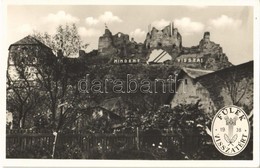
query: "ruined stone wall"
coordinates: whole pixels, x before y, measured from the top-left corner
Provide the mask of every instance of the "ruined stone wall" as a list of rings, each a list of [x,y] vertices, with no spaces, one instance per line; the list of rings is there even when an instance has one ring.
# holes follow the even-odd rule
[[[163,49],[165,47],[179,48],[179,50],[182,46],[182,40],[181,36],[176,28],[172,28],[172,31],[170,25],[169,25],[164,28],[165,29],[159,30],[153,27],[151,31],[147,34],[145,42],[146,47],[150,49],[151,48],[161,48]]]
[[[98,55],[118,57],[125,57],[123,58],[130,57],[137,57],[142,58],[140,57],[145,57],[147,51],[145,51],[144,45],[141,43],[136,43],[132,37],[131,41],[129,40],[129,36],[130,35],[119,32],[117,34],[113,35],[112,34],[108,29],[106,29],[104,35],[99,38],[98,53]]]
[[[129,35],[121,33],[120,31],[119,33],[115,34],[112,39],[113,43],[116,48],[120,48],[125,45],[129,43],[130,42],[129,39]]]
[[[203,39],[200,41],[199,46],[199,50],[201,55],[203,55],[205,61],[204,68],[211,69],[215,70],[224,68],[228,67],[232,65],[228,60],[228,58],[223,51],[222,47],[218,44],[217,44],[212,41],[210,41],[210,33],[205,31]]]
[[[104,32],[103,36],[99,37],[98,48],[98,55],[102,56],[103,55],[112,55],[116,53],[117,51],[115,47],[114,46],[113,42],[113,38],[112,34],[109,29],[105,29],[105,34]]]
[[[113,42],[111,38],[109,37],[100,37],[99,40],[99,46],[98,47],[101,52],[102,52],[102,49],[107,48],[113,47]]]
[[[178,29],[173,27],[174,26],[170,24],[163,29],[159,30],[153,27],[147,34],[144,44],[141,43],[137,44],[133,39],[129,40],[129,35],[119,32],[113,36],[109,29],[106,28],[104,35],[99,38],[98,55],[104,56],[108,56],[124,58],[129,57],[137,57],[141,59],[149,59],[149,53],[154,49],[162,49],[166,51],[172,56],[172,61],[169,63],[181,67],[187,67],[204,69],[217,70],[232,66],[232,65],[228,60],[228,58],[223,51],[222,47],[210,40],[210,32],[205,32],[203,37],[197,46],[189,47],[182,47],[182,37],[178,31]],[[194,63],[194,58],[197,60]],[[196,59],[200,57],[200,60]],[[193,61],[189,61],[190,58]]]
[[[228,61],[228,58],[224,52],[223,54],[223,50],[221,46],[210,40],[210,34],[209,32],[205,32],[203,37],[202,39],[197,46],[189,47],[183,47],[182,50],[181,54],[176,58],[174,63],[172,64],[182,67],[198,68],[202,69],[217,70],[221,69],[226,68],[233,65]],[[201,61],[195,61],[197,62],[185,60],[184,57],[189,58],[193,60],[193,58],[201,58]]]

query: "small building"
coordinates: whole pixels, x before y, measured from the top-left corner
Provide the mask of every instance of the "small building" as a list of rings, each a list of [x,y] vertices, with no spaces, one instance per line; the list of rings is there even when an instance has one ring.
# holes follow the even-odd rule
[[[29,35],[14,43],[9,46],[8,67],[7,66],[8,73],[12,79],[13,80],[19,80],[17,77],[17,66],[21,66],[23,65],[27,66],[27,70],[32,72],[35,71],[34,66],[38,64],[47,65],[52,63],[56,58],[57,57],[53,54],[52,49],[47,46],[35,38]],[[36,79],[35,75],[30,78],[30,80]]]
[[[122,97],[120,95],[119,97],[115,97],[107,99],[105,99],[101,104],[100,102],[100,107],[101,107],[108,110],[121,117],[124,118],[126,114],[126,112],[129,107],[124,101]]]
[[[9,55],[8,64],[11,65],[13,64],[13,61],[25,61],[25,63],[30,64],[34,64],[38,63],[38,59],[46,61],[46,59],[54,59],[56,56],[53,54],[52,49],[47,46],[35,38],[29,35],[22,39],[10,45],[8,51],[9,49]]]
[[[108,121],[114,120],[112,121],[117,122],[118,122],[122,120],[122,117],[118,115],[112,111],[111,111],[100,106],[95,106],[97,107],[92,108],[92,118],[95,119],[103,118],[107,120]]]
[[[206,112],[215,114],[213,113],[217,112],[221,108],[228,105],[236,105],[242,107],[245,111],[250,112],[253,108],[253,61],[249,62],[216,71],[215,72],[206,70],[187,68],[183,68],[179,75],[178,74],[177,90],[168,103],[173,107],[174,107],[180,104],[188,104],[193,103],[200,102],[201,106]]]

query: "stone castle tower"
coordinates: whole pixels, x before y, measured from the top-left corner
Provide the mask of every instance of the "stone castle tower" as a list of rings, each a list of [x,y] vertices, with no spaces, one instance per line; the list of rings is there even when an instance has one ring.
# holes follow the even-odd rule
[[[174,24],[172,23],[170,23],[170,24],[161,30],[159,30],[154,27],[150,31],[150,25],[148,29],[149,29],[146,37],[145,44],[146,48],[150,49],[157,48],[166,48],[164,47],[170,48],[174,48],[180,50],[182,46],[182,38],[177,28],[174,28]]]
[[[108,28],[105,29],[105,33],[103,34],[104,35],[99,37],[98,48],[98,52],[100,53],[104,53],[113,54],[115,51],[116,53],[116,51],[113,45],[113,40],[112,42],[113,37],[111,32]]]

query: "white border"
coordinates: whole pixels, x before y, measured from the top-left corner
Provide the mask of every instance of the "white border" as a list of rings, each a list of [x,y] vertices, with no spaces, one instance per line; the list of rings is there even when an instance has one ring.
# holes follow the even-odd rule
[[[0,109],[1,107],[0,128],[0,150],[1,148],[0,157],[1,157],[0,166],[13,167],[259,167],[259,95],[259,36],[260,38],[259,29],[260,31],[259,22],[259,0],[233,0],[225,1],[227,0],[209,1],[205,0],[201,1],[189,0],[151,0],[147,1],[135,0],[128,1],[116,0],[74,0],[22,0],[1,0],[1,20],[0,24],[2,29],[1,36],[0,50],[2,58],[5,57],[1,62],[0,85],[1,102]],[[70,160],[23,159],[6,159],[5,156],[5,107],[6,97],[5,93],[6,67],[6,62],[8,51],[8,44],[6,44],[7,26],[1,26],[3,25],[7,25],[6,14],[7,16],[7,5],[29,5],[34,5],[98,5],[192,5],[223,6],[254,6],[254,112],[254,128],[253,161],[223,161],[219,160],[215,161],[193,161],[189,160],[181,161],[141,161],[137,160],[133,161],[123,160]]]

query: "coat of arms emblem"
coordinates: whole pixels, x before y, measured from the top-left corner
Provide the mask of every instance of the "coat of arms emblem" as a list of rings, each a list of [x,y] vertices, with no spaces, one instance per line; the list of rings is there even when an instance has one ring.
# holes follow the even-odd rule
[[[249,140],[250,133],[249,126],[249,121],[247,115],[244,111],[244,110],[236,106],[231,105],[233,106],[227,106],[219,110],[216,114],[212,122],[212,125],[211,129],[212,133],[212,137],[214,144],[219,151],[223,154],[229,156],[233,156],[237,155],[245,149]]]

